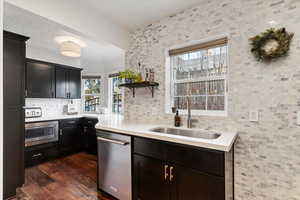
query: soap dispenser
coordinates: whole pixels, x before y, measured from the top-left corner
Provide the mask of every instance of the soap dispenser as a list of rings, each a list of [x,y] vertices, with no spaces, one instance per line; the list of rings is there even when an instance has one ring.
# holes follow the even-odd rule
[[[175,127],[180,127],[181,122],[181,118],[180,118],[178,110],[177,109],[174,119],[174,123]]]

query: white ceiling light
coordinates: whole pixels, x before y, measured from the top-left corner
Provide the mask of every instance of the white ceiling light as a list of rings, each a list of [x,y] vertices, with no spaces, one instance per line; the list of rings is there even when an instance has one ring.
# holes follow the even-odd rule
[[[67,42],[62,42],[61,45],[61,54],[65,56],[72,57],[80,57],[81,55],[81,49],[80,45],[77,44],[71,41],[65,41]]]
[[[86,47],[86,43],[81,40],[71,36],[57,36],[56,38],[55,36],[55,41],[60,44],[64,42],[71,41],[69,42],[73,42],[77,44],[81,47]]]
[[[80,57],[81,55],[81,48],[86,46],[86,44],[82,41],[79,39],[69,36],[59,36],[55,38],[55,41],[61,45],[61,54],[65,56],[72,57]]]

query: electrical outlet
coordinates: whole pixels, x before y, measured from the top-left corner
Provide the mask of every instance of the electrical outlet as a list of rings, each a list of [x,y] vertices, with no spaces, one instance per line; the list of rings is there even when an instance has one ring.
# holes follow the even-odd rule
[[[300,125],[300,111],[297,111],[297,125]]]
[[[259,120],[259,111],[257,110],[250,110],[249,113],[249,121],[252,122],[258,122]]]

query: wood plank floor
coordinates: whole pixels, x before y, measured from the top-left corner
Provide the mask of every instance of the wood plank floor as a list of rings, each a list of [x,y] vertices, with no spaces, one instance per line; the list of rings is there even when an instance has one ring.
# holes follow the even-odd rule
[[[113,200],[115,199],[97,191],[97,182],[96,156],[83,153],[79,153],[63,158],[62,158],[33,167],[25,170],[25,184],[22,188],[18,189],[16,198],[14,200],[20,199],[21,200]]]

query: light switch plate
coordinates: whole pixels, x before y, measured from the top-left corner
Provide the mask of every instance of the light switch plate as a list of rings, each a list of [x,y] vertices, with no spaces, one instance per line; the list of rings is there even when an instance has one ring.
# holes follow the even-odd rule
[[[252,122],[258,122],[259,120],[259,111],[257,110],[250,110],[249,113],[249,121]]]
[[[297,111],[297,125],[300,125],[300,111]]]

